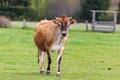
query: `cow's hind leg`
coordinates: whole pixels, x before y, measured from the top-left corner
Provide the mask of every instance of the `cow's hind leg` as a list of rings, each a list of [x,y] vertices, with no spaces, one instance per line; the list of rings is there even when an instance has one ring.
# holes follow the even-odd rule
[[[47,68],[46,75],[50,75],[50,65],[52,62],[49,50],[47,53],[48,61],[48,67]]]
[[[44,58],[45,52],[41,51],[42,50],[38,50],[38,57],[39,55],[38,60],[40,63],[40,73],[43,74],[44,72]]]

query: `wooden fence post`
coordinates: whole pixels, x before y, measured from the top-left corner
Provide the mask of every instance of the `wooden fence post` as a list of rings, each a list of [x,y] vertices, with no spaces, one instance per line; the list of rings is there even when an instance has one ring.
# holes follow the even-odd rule
[[[23,19],[23,29],[26,28],[26,21],[27,20]]]
[[[114,12],[114,32],[116,32],[116,28],[117,18],[117,14],[118,13]]]
[[[88,30],[88,21],[87,20],[85,21],[86,25],[86,33]]]
[[[94,31],[95,23],[95,19],[96,21],[95,17],[96,19],[96,13],[97,12],[93,11],[92,22],[92,31]]]

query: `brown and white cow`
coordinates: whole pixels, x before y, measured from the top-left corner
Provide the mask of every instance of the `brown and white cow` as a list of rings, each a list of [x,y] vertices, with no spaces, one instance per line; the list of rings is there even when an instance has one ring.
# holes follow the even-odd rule
[[[50,65],[52,61],[51,59],[51,55],[50,57],[52,51],[54,51],[58,53],[57,64],[57,76],[60,76],[61,75],[60,70],[60,65],[62,56],[64,49],[64,47],[67,41],[68,37],[69,26],[72,24],[76,23],[76,20],[72,19],[72,17],[62,16],[61,17],[53,19],[54,20],[41,20],[37,25],[35,29],[34,40],[36,45],[38,49],[38,63],[40,60],[40,73],[43,74],[44,72],[44,55],[47,54],[48,58],[48,65],[46,73],[48,76],[50,73]]]

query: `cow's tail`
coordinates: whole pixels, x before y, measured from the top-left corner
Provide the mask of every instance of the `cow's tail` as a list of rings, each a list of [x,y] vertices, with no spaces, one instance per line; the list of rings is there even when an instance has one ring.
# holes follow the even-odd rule
[[[38,53],[38,65],[39,63],[39,51]]]

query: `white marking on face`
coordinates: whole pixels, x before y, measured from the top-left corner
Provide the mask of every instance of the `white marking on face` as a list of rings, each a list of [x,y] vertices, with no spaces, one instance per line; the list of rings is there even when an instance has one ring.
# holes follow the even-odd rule
[[[57,24],[61,27],[62,24],[60,22]]]
[[[60,33],[67,33],[67,31],[63,31]]]
[[[68,21],[67,24],[67,26],[70,26],[70,21]]]

